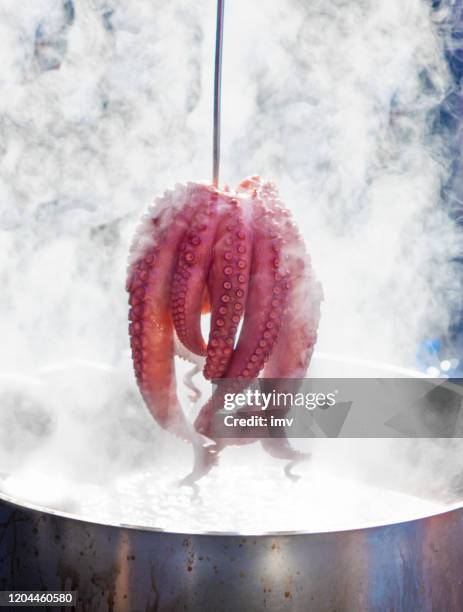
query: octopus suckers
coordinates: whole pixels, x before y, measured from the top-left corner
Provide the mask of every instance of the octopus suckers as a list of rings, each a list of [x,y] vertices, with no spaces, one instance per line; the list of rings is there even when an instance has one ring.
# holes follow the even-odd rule
[[[134,371],[141,393],[151,412],[160,425],[186,439],[193,439],[195,431],[210,436],[214,410],[210,402],[204,404],[192,428],[177,397],[174,361],[175,353],[199,363],[205,358],[203,373],[207,379],[228,379],[232,389],[238,390],[250,380],[262,374],[275,379],[288,377],[301,378],[307,369],[316,339],[322,293],[312,271],[304,243],[288,211],[284,208],[274,185],[254,176],[241,182],[235,191],[221,190],[205,184],[178,185],[161,197],[143,219],[133,242],[126,286],[129,294],[129,332]],[[207,340],[202,337],[201,317],[209,312],[211,324]]]

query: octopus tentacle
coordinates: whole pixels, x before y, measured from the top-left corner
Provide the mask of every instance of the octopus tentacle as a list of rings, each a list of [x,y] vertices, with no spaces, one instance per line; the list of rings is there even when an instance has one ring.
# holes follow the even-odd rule
[[[202,369],[200,365],[194,365],[184,376],[183,381],[185,385],[191,392],[189,398],[192,403],[196,402],[200,399],[202,394],[200,390],[195,383],[193,379]]]
[[[286,272],[287,302],[282,323],[285,333],[280,335],[265,370],[264,375],[269,378],[299,378],[304,376],[309,365],[317,338],[317,330],[320,318],[320,303],[323,298],[321,286],[315,278],[311,269],[311,265],[302,240],[292,227],[287,234],[287,243],[283,249],[286,260]]]
[[[251,262],[252,240],[252,234],[250,228],[244,222],[240,204],[233,198],[230,202],[232,209],[221,221],[218,228],[214,250],[214,257],[208,285],[211,299],[211,328],[208,345],[206,363],[204,369],[204,375],[206,379],[219,378],[223,376],[232,357],[237,329],[245,307]]]
[[[271,354],[279,332],[287,293],[285,275],[280,270],[280,246],[277,223],[274,217],[262,203],[258,204],[257,193],[250,196],[256,209],[253,219],[254,256],[248,280],[249,288],[242,331],[228,367],[222,377],[229,379],[240,379],[244,381],[256,378]],[[211,436],[212,416],[221,404],[221,395],[229,391],[222,386],[211,400],[204,405],[195,421],[195,428],[204,435]],[[234,383],[234,392],[239,389]]]
[[[227,378],[241,377],[245,379],[254,378],[258,375],[271,353],[281,325],[281,313],[285,295],[285,286],[282,277],[278,273],[275,245],[264,230],[256,228],[255,239],[255,248],[259,256],[254,259],[252,267],[248,301],[246,307],[246,313],[241,334],[231,363],[226,373]]]
[[[282,273],[286,275],[286,302],[282,320],[283,333],[279,335],[264,371],[263,377],[277,379],[278,392],[290,392],[294,394],[299,386],[294,379],[304,377],[310,361],[317,338],[317,332],[320,316],[320,303],[322,299],[321,286],[315,279],[311,269],[311,264],[303,242],[291,220],[287,218],[283,223],[281,229],[281,243]],[[283,432],[279,432],[282,437],[261,440],[262,447],[272,456],[289,461],[285,468],[285,473],[291,480],[297,480],[298,476],[292,473],[292,468],[301,462],[310,459],[310,453],[304,453],[292,447]]]
[[[218,214],[215,193],[208,195],[208,201],[199,207],[192,218],[191,226],[179,245],[179,255],[173,280],[171,293],[173,318],[176,331],[180,340],[190,351],[199,355],[206,355],[206,345],[202,336],[200,321],[204,302],[204,289],[212,255],[212,249],[218,221]]]
[[[189,397],[190,401],[194,403],[199,400],[201,396],[201,392],[195,383],[193,379],[202,369],[204,365],[204,357],[198,355],[188,350],[180,341],[177,335],[174,340],[175,350],[175,355],[182,359],[194,365],[184,376],[183,381],[185,385],[191,392]]]
[[[183,412],[177,396],[174,363],[174,340],[172,319],[170,305],[170,285],[177,254],[177,246],[184,235],[191,221],[192,209],[185,206],[185,202],[190,196],[184,188],[178,188],[172,196],[159,201],[153,215],[145,220],[136,236],[132,250],[135,254],[135,258],[130,267],[128,285],[131,323],[129,327],[135,374],[143,397],[157,422],[163,427],[186,439],[192,440],[192,429]],[[174,210],[167,226],[163,227],[162,222],[166,205],[178,204],[180,199],[180,210]]]

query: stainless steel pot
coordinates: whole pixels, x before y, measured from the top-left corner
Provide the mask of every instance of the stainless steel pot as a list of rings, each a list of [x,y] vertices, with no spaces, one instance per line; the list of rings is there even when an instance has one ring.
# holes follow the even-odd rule
[[[244,536],[237,534],[182,534],[120,526],[109,526],[82,521],[77,518],[21,505],[3,497],[0,504],[0,588],[4,590],[78,590],[78,611],[144,612],[149,611],[271,611],[330,612],[391,611],[398,612],[427,611],[457,612],[463,610],[463,507],[430,517],[387,526],[326,533],[278,533],[259,536]]]

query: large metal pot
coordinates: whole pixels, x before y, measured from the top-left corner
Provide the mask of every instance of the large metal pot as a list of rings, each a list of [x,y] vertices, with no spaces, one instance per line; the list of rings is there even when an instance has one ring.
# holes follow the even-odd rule
[[[353,611],[459,611],[463,609],[463,509],[459,508],[435,516],[387,526],[327,533],[279,533],[254,537],[231,534],[184,534],[91,523],[41,509],[22,506],[3,498],[0,503],[0,588],[6,590],[78,590],[78,610],[87,611],[228,611]]]

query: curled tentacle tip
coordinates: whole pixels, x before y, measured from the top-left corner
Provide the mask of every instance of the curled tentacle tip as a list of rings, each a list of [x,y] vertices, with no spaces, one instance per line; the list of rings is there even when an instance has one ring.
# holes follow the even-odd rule
[[[303,476],[293,473],[292,469],[303,462],[308,462],[311,458],[311,453],[305,453],[298,451],[294,451],[297,453],[297,457],[289,462],[287,464],[284,468],[284,473],[287,478],[292,481],[295,482],[299,481]]]
[[[190,474],[179,481],[178,486],[181,487],[188,487],[192,489],[192,495],[190,501],[193,502],[202,502],[202,499],[200,495],[200,488],[196,481],[196,478],[192,478]]]
[[[292,473],[290,468],[285,468],[284,472],[286,477],[291,481],[294,482],[298,482],[300,479],[301,481],[301,476],[296,474]]]

